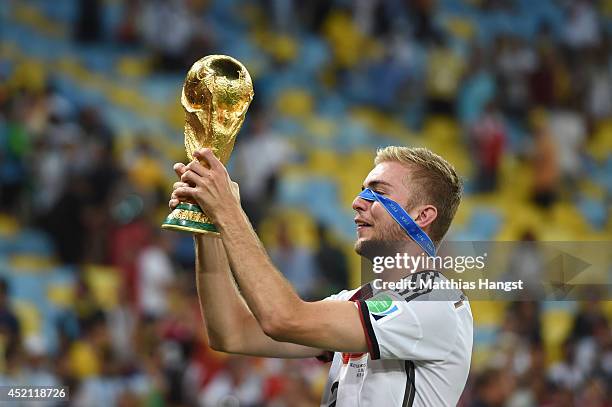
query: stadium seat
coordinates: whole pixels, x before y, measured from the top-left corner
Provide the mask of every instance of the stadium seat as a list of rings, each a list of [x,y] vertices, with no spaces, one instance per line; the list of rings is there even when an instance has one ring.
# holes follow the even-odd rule
[[[564,309],[558,309],[554,310],[547,310],[543,313],[542,320],[542,330],[541,328],[543,342],[546,350],[547,359],[547,363],[552,363],[558,360],[561,356],[561,346],[570,331],[573,318],[571,313]]]
[[[498,301],[471,300],[470,305],[474,316],[474,320],[477,325],[490,326],[498,326],[503,320],[505,309],[505,303]]]
[[[50,283],[47,288],[46,296],[50,304],[59,309],[66,309],[70,307],[74,304],[75,297],[74,288],[74,284],[64,283]]]
[[[55,260],[47,256],[27,253],[22,254],[14,254],[9,257],[9,264],[12,271],[16,273],[44,273],[48,271],[50,267],[55,266]]]
[[[311,96],[308,92],[302,89],[289,89],[279,94],[277,100],[277,108],[280,113],[287,116],[292,117],[306,119],[313,111],[314,102]]]
[[[25,337],[32,335],[37,335],[41,333],[41,323],[40,308],[28,301],[18,299],[13,302],[13,307],[20,323],[22,335]]]
[[[4,214],[0,214],[0,237],[9,237],[13,236],[18,232],[20,227],[19,224],[15,218]]]
[[[103,310],[110,310],[117,304],[118,300],[119,286],[122,282],[116,268],[97,265],[89,265],[85,267],[85,275],[86,281],[96,301]]]

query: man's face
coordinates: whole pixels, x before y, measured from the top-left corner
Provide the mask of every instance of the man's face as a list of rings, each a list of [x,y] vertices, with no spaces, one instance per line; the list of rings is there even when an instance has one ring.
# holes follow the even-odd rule
[[[408,236],[378,201],[370,202],[358,197],[353,201],[352,208],[356,211],[355,222],[357,226],[357,239],[355,245],[355,251],[362,256],[369,257],[380,254],[375,252],[385,248],[386,244],[409,240]],[[408,202],[412,201],[412,196],[406,182],[410,174],[410,170],[400,163],[391,161],[378,164],[368,175],[364,181],[363,186],[400,204],[405,209]]]

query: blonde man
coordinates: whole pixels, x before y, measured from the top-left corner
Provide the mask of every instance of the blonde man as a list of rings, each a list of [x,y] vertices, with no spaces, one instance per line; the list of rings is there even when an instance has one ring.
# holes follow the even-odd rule
[[[175,207],[181,199],[197,202],[214,221],[221,233],[221,239],[196,235],[197,281],[200,301],[211,346],[215,349],[231,353],[269,357],[296,358],[316,357],[333,361],[320,406],[352,407],[357,406],[448,406],[456,404],[466,383],[470,364],[472,344],[472,317],[468,301],[460,291],[447,293],[444,301],[432,301],[432,290],[409,289],[379,292],[370,284],[315,302],[304,302],[274,267],[241,208],[236,184],[232,182],[226,170],[208,148],[195,153],[196,160],[187,165],[175,164],[175,170],[182,180],[175,184],[170,206]],[[375,166],[364,181],[361,192],[353,202],[357,230],[356,253],[371,259],[377,254],[388,253],[390,248],[414,255],[425,253],[431,257],[450,226],[461,198],[462,185],[452,166],[442,158],[424,148],[387,147],[377,152]],[[407,274],[405,269],[389,267],[381,277],[388,281],[444,280],[444,276],[435,271],[425,270]],[[207,162],[208,168],[197,161]]]

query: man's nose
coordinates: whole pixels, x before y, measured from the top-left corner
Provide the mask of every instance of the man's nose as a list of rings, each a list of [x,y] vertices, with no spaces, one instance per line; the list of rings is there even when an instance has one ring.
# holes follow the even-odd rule
[[[352,209],[356,211],[366,211],[370,204],[372,203],[358,196],[354,199],[354,200],[352,204]]]

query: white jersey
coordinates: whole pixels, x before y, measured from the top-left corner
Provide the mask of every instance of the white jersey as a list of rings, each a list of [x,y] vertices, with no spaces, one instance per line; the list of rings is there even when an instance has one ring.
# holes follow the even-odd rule
[[[463,292],[456,290],[432,289],[374,292],[371,284],[367,284],[356,290],[344,291],[325,300],[353,300],[359,309],[368,347],[368,354],[328,353],[328,360],[333,360],[321,403],[322,407],[348,407],[455,406],[459,399],[466,383],[470,366],[473,337],[473,319],[469,303]],[[419,287],[421,281],[443,281],[446,277],[435,271],[423,271],[408,277]]]

